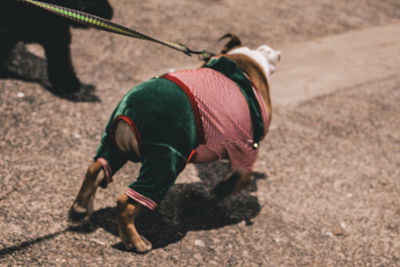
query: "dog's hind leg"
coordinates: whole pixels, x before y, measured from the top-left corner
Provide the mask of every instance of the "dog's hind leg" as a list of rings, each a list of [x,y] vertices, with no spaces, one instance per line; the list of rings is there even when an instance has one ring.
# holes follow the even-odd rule
[[[146,253],[152,249],[151,243],[142,236],[140,236],[134,224],[135,218],[142,207],[141,204],[132,201],[126,194],[122,194],[117,200],[118,216],[118,228],[120,237],[126,248],[129,250],[135,249],[139,253]],[[133,130],[131,125],[124,120],[118,120],[115,126],[115,142],[120,151],[122,152],[133,161],[139,161],[139,147],[137,138]]]
[[[252,174],[248,172],[239,171],[235,171],[229,175],[223,180],[217,184],[213,190],[213,192],[216,196],[217,197],[221,199],[229,195],[238,193],[243,189],[247,187],[253,180]]]
[[[106,171],[102,171],[103,167],[99,159],[89,166],[80,190],[74,202],[69,211],[68,216],[69,221],[73,223],[77,223],[88,220],[93,210],[94,199],[96,191],[99,186],[106,188],[110,181],[105,177]],[[115,143],[118,147],[120,151],[124,156],[134,161],[138,161],[138,156],[139,152],[138,143],[134,134],[130,126],[124,120],[119,120],[115,125],[115,129],[114,133],[115,137]]]
[[[126,194],[122,194],[117,200],[118,216],[118,228],[120,237],[125,246],[128,250],[135,249],[139,253],[146,253],[152,249],[151,243],[142,236],[140,236],[134,224],[136,215],[142,207],[138,202],[131,203],[129,198]]]
[[[69,221],[73,223],[77,223],[88,220],[93,210],[93,206],[95,194],[98,187],[104,178],[102,172],[102,166],[100,162],[97,161],[89,165],[88,169],[80,190],[74,202],[69,211],[68,216]]]

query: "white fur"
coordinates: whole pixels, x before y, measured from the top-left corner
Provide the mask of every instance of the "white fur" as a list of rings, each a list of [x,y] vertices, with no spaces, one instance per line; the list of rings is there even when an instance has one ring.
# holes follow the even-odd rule
[[[247,56],[251,58],[259,64],[262,68],[267,78],[276,70],[276,66],[280,59],[281,52],[273,49],[267,45],[263,45],[256,49],[257,50],[252,50],[247,47],[241,47],[235,48],[228,52],[228,54],[242,54]]]

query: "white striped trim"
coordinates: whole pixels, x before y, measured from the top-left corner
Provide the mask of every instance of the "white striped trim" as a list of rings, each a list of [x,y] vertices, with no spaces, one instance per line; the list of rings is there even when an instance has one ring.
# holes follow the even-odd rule
[[[107,180],[107,183],[111,183],[113,181],[112,178],[112,171],[111,167],[106,159],[102,158],[98,158],[97,161],[100,162],[103,167],[104,173]]]
[[[125,193],[127,196],[133,199],[141,204],[145,206],[151,210],[153,210],[157,207],[157,203],[156,203],[152,200],[142,195],[130,188],[128,188],[128,189]]]

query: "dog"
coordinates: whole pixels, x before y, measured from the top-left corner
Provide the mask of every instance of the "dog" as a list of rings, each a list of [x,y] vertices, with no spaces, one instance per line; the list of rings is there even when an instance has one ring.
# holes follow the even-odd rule
[[[49,80],[55,92],[72,93],[80,90],[81,84],[75,73],[72,62],[70,47],[71,39],[70,26],[82,28],[87,28],[86,26],[73,22],[69,22],[65,19],[49,13],[16,0],[3,0],[1,5],[0,14],[0,73],[5,71],[5,66],[10,56],[11,52],[18,42],[29,43],[38,43],[44,48],[47,61],[47,69]],[[107,0],[45,0],[44,2],[51,3],[94,14],[107,19],[111,19],[113,14],[113,9]]]
[[[252,182],[252,168],[257,158],[259,141],[267,134],[272,113],[269,84],[269,77],[275,70],[281,54],[265,44],[254,50],[242,45],[239,37],[229,34],[230,41],[225,45],[220,54],[212,57],[199,68],[192,70],[176,71],[154,78],[135,87],[123,98],[114,111],[107,125],[93,163],[89,165],[80,190],[69,211],[68,217],[71,222],[77,223],[88,220],[93,210],[93,204],[96,191],[99,186],[105,188],[112,181],[112,177],[128,160],[142,163],[138,179],[117,200],[119,235],[126,248],[142,254],[152,249],[151,243],[138,233],[135,227],[135,218],[142,208],[154,209],[160,203],[179,174],[189,162],[197,163],[214,161],[223,158],[229,158],[232,171],[228,176],[216,185],[213,191],[219,199],[238,192]]]

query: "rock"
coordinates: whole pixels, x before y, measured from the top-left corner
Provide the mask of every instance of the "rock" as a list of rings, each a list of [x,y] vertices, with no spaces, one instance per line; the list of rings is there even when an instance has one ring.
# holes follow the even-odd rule
[[[343,228],[345,227],[339,226],[335,228],[331,231],[333,235],[338,236],[347,236],[350,234]]]
[[[201,240],[195,240],[195,246],[204,247],[205,247],[205,243]]]

